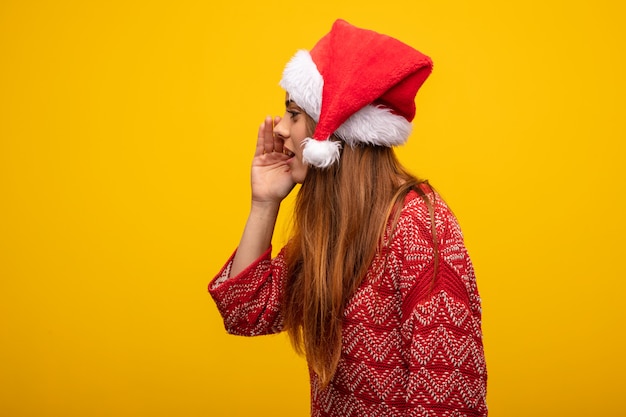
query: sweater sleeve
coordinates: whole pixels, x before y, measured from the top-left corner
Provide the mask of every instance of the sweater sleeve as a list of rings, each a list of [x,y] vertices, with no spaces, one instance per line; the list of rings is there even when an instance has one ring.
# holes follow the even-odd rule
[[[282,331],[283,323],[281,312],[281,303],[286,274],[286,267],[284,261],[284,248],[275,259],[271,259],[271,247],[268,250],[238,275],[229,278],[232,262],[236,252],[232,255],[221,270],[211,281],[208,287],[209,292],[214,300],[223,319],[225,328],[229,334],[251,336],[276,333]]]
[[[435,220],[439,250],[439,259],[436,276],[433,280],[435,253],[428,211],[426,205],[417,205],[403,217],[399,235],[403,261],[400,281],[403,299],[402,310],[402,338],[404,359],[407,364],[406,401],[409,415],[441,415],[486,416],[486,383],[487,377],[481,330],[481,308],[473,268],[464,244],[462,235],[456,220],[444,202],[435,200]]]

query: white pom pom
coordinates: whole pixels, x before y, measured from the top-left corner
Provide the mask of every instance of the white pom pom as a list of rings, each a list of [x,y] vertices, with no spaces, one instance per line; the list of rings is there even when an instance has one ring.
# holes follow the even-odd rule
[[[331,165],[335,162],[339,160],[340,156],[341,143],[337,141],[329,141],[331,140],[320,141],[310,138],[306,138],[303,143],[303,161],[310,165],[321,168],[325,168]]]

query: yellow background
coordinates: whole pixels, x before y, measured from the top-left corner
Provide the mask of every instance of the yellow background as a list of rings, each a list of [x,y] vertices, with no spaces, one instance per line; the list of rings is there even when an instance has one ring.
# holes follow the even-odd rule
[[[534,0],[508,2],[444,0],[388,2],[340,1],[293,2],[281,1],[1,1],[0,8],[0,416],[306,416],[309,410],[306,363],[293,353],[284,335],[251,339],[228,336],[205,286],[236,246],[248,211],[248,169],[258,125],[266,114],[282,114],[283,94],[277,84],[284,64],[298,48],[311,48],[337,17],[396,37],[432,56],[436,68],[418,96],[414,135],[400,151],[401,160],[436,186],[458,214],[476,269],[484,306],[484,332],[489,374],[488,401],[491,416],[626,416],[625,255],[625,48],[624,9],[618,1]],[[282,214],[276,244],[284,242],[288,215]]]

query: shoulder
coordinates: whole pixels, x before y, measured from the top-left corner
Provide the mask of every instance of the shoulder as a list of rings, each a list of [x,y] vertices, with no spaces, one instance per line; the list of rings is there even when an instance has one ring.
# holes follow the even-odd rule
[[[404,244],[410,245],[419,243],[424,244],[424,240],[429,241],[429,246],[433,246],[433,239],[436,235],[439,245],[445,243],[441,240],[456,228],[460,232],[457,221],[452,211],[440,195],[431,187],[427,184],[421,184],[419,191],[415,190],[411,190],[406,196],[396,225],[394,229],[394,235],[402,236]]]
[[[465,304],[472,304],[475,287],[473,268],[466,249],[462,233],[457,220],[450,208],[437,192],[426,185],[420,192],[412,191],[407,194],[396,226],[391,237],[390,246],[402,266],[401,279],[401,286],[404,290],[410,306],[437,292],[444,290]]]

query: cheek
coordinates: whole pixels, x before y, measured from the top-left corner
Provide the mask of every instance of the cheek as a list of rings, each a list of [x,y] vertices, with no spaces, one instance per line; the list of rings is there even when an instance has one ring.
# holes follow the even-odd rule
[[[297,149],[298,154],[301,155],[303,154],[305,142],[304,141],[305,137],[303,137],[293,142],[296,142],[294,143]]]
[[[299,143],[300,144],[305,138],[309,136],[307,133],[306,124],[303,120],[302,122],[298,124],[296,129],[294,129],[293,134],[294,139],[296,139]]]

